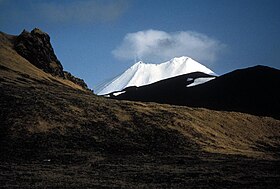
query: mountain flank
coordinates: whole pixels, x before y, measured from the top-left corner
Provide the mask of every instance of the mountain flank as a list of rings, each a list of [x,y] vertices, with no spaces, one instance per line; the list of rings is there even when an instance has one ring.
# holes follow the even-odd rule
[[[191,86],[192,83],[197,79],[210,77],[212,76],[197,72],[163,80],[156,83],[140,87],[131,87],[123,90],[124,92],[119,95],[110,95],[110,97],[116,99],[163,103],[167,104],[180,105],[194,107],[201,107],[216,110],[243,112],[263,116],[271,116],[280,119],[280,90],[279,86],[280,80],[280,70],[264,66],[256,66],[254,67],[237,70],[218,77],[202,84]]]
[[[37,67],[15,50],[16,36],[0,33],[0,184],[2,188],[128,188],[182,188],[186,187],[195,188],[277,188],[279,184],[279,178],[280,158],[279,154],[280,138],[280,121],[274,118],[257,116],[244,113],[209,110],[209,109],[144,102],[121,101],[97,96],[75,83],[61,76]],[[50,66],[48,60],[44,66]]]

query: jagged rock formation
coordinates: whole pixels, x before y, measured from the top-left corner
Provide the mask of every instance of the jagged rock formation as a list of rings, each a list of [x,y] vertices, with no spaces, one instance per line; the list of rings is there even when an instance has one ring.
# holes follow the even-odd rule
[[[15,42],[15,49],[17,52],[31,63],[37,67],[48,73],[50,73],[55,76],[57,76],[64,77],[63,68],[63,67],[60,62],[57,58],[51,45],[49,35],[43,32],[37,28],[36,28],[29,32],[25,30],[18,36]]]
[[[43,70],[44,72],[52,74],[54,76],[62,77],[62,78],[70,80],[74,83],[79,85],[85,89],[88,89],[87,84],[81,79],[75,77],[68,72],[64,71],[62,65],[56,56],[50,42],[50,38],[48,34],[44,32],[37,28],[36,28],[29,32],[25,30],[15,39],[14,43],[14,47],[18,54],[19,54],[31,63],[37,67]]]

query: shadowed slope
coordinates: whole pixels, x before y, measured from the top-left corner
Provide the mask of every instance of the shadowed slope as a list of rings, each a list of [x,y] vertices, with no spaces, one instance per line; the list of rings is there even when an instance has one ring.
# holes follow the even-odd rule
[[[126,92],[115,97],[111,95],[111,98],[140,101],[146,101],[179,105],[198,107],[202,107],[217,110],[221,110],[243,112],[257,115],[270,116],[280,119],[280,99],[279,101],[280,91],[279,87],[280,79],[280,70],[275,69],[264,66],[257,66],[249,68],[234,71],[230,73],[220,76],[215,79],[203,84],[191,87],[185,87],[193,81],[188,81],[189,78],[210,77],[209,76],[199,73],[188,74],[165,80],[146,86],[135,88],[131,88],[125,89]]]

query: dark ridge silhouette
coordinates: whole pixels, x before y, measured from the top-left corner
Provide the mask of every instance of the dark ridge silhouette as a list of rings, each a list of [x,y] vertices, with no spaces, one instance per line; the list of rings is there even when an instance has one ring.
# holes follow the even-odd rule
[[[126,92],[117,96],[110,95],[111,98],[127,100],[162,103],[195,107],[200,107],[219,110],[243,112],[263,116],[270,116],[280,119],[280,70],[279,70],[265,66],[258,66],[237,70],[221,76],[203,84],[191,87],[185,87],[192,81],[188,81],[188,78],[210,77],[202,73],[196,73],[188,74],[172,78],[142,87],[130,87],[123,90]]]

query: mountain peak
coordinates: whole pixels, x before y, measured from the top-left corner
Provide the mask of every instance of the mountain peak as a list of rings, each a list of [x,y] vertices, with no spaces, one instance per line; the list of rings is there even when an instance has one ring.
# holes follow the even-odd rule
[[[43,35],[41,34],[46,35],[48,34],[44,32],[38,28],[34,28],[31,32],[31,33],[36,34],[40,34]]]
[[[139,61],[137,62],[131,67],[136,66],[144,64],[147,64],[141,61]]]
[[[186,56],[182,56],[180,57],[175,57],[172,59],[170,60],[173,61],[185,61],[192,58]]]
[[[141,86],[146,85],[165,79],[193,72],[202,72],[208,74],[215,74],[214,72],[203,65],[190,58],[186,56],[176,57],[166,62],[158,64],[145,63],[141,61],[138,62],[132,66],[122,74],[103,86],[98,90],[97,89],[97,94],[102,95],[110,93],[116,91],[120,91],[126,87],[135,86]]]

